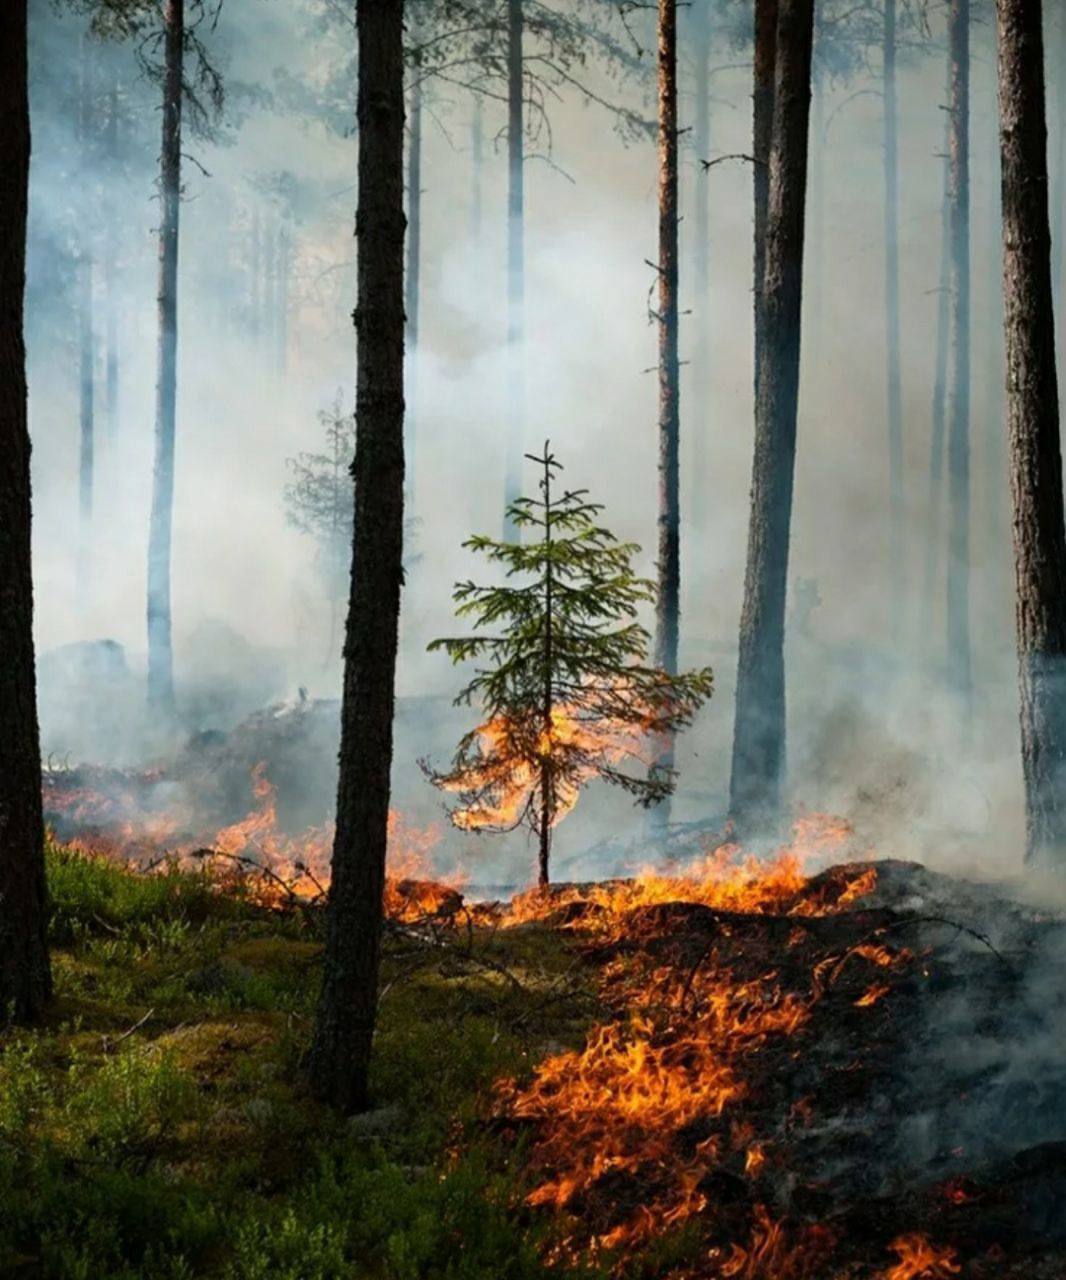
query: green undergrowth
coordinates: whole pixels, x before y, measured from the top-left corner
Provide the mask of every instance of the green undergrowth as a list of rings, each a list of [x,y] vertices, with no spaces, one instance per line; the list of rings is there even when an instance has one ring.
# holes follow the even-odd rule
[[[207,876],[177,871],[142,876],[58,848],[48,849],[56,1000],[43,1028],[0,1033],[0,1276],[158,1280],[202,1276],[239,1280],[322,1280],[343,1276],[375,1280],[514,1280],[544,1274],[550,1227],[523,1206],[522,1149],[496,1139],[490,1113],[493,1081],[524,1071],[542,1054],[578,1040],[594,1014],[593,977],[557,933],[536,928],[455,937],[444,948],[407,938],[386,941],[371,1113],[347,1120],[308,1100],[302,1070],[319,982],[321,948],[314,920],[265,910],[239,894],[220,894]]]

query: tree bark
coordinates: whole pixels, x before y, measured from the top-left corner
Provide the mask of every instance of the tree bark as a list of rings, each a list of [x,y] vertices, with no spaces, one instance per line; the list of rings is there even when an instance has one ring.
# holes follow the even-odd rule
[[[554,658],[554,584],[551,555],[552,533],[552,512],[551,489],[552,473],[549,450],[546,442],[543,486],[544,500],[544,542],[546,550],[544,619],[544,675],[541,712],[543,733],[546,743],[551,744],[554,730],[553,710],[555,696],[552,677]],[[554,782],[550,750],[542,754],[541,779],[541,811],[539,828],[538,885],[543,888],[549,884],[550,870],[551,833],[555,815]]]
[[[962,704],[964,717],[969,713],[972,689],[969,584],[970,501],[970,389],[971,371],[970,294],[970,176],[969,169],[970,121],[970,0],[951,0],[949,23],[951,81],[949,162],[953,355],[953,382],[948,438],[949,514],[947,590],[947,626],[948,682]]]
[[[41,1013],[52,991],[47,947],[39,732],[37,719],[32,616],[30,443],[27,425],[27,394],[23,321],[30,140],[27,80],[27,0],[9,0],[0,7],[0,655],[0,833],[0,1021],[32,1021]]]
[[[508,35],[507,58],[508,93],[508,262],[507,285],[507,396],[508,428],[505,468],[505,503],[504,540],[513,538],[516,531],[506,512],[520,494],[524,428],[524,216],[523,41],[524,23],[523,0],[507,0]]]
[[[680,417],[678,176],[677,9],[677,0],[659,0],[658,45],[658,197],[659,205],[658,308],[658,506],[656,629],[654,654],[656,666],[672,674],[677,672],[680,592],[679,439]],[[673,737],[665,737],[659,747],[656,764],[659,769],[672,769],[674,757]],[[655,811],[655,819],[660,826],[668,820],[669,804],[664,800]]]
[[[420,60],[416,52],[409,106],[407,184],[407,226],[405,292],[406,326],[406,433],[405,450],[407,485],[406,502],[414,506],[415,456],[419,330],[420,275],[421,269],[422,125],[423,90]],[[411,37],[417,42],[418,34],[415,28]]]
[[[941,206],[940,270],[938,295],[930,442],[929,487],[926,526],[926,554],[923,604],[924,618],[923,635],[931,635],[938,573],[943,499],[943,474],[945,446],[949,333],[950,322],[951,280],[950,151],[951,125],[950,115],[945,115],[943,174],[943,190]],[[950,96],[951,64],[948,60],[947,90]]]
[[[884,0],[883,25],[883,54],[885,251],[886,393],[886,402],[890,511],[891,631],[899,639],[904,606],[904,471],[901,388],[898,124],[896,74],[896,0]]]
[[[165,58],[163,89],[163,115],[160,175],[161,217],[158,250],[158,351],[153,485],[149,539],[147,607],[149,704],[165,716],[174,712],[174,693],[171,624],[171,563],[176,409],[179,218],[181,193],[181,129],[184,35],[184,0],[166,0],[163,17]]]
[[[1021,701],[1020,724],[1026,799],[1026,858],[1066,867],[1066,598],[1066,528],[1064,520],[1050,242],[1042,19],[1040,0],[997,0],[1004,297],[1009,440],[1016,586],[1016,619]]]
[[[774,819],[779,809],[785,762],[786,707],[783,652],[799,382],[803,255],[814,0],[780,0],[777,28],[767,236],[763,278],[764,348],[758,364],[751,512],[739,647],[731,786],[731,812],[740,823],[749,825]]]
[[[773,120],[777,25],[779,0],[755,0],[754,19],[753,155],[754,221],[754,259],[753,282],[754,322],[754,381],[757,389],[764,342],[763,285],[765,269],[770,172],[770,155]]]
[[[403,430],[404,408],[404,93],[402,0],[358,0],[358,204],[356,453],[353,468],[355,487],[353,566],[346,633],[338,802],[328,914],[324,977],[309,1064],[314,1095],[346,1112],[365,1108],[377,996],[393,736],[394,686],[402,576],[404,473]]]

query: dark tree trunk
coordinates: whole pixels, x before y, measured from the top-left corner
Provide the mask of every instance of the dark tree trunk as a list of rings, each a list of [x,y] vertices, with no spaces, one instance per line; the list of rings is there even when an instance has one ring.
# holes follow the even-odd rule
[[[508,91],[508,172],[507,385],[508,434],[505,463],[505,539],[514,538],[515,532],[506,510],[520,494],[524,429],[524,225],[523,33],[524,25],[523,0],[507,0],[508,32],[507,61]]]
[[[949,41],[951,62],[950,141],[949,151],[950,173],[951,288],[953,343],[953,379],[948,438],[949,515],[947,583],[947,641],[949,685],[960,699],[965,715],[971,700],[971,662],[969,580],[970,503],[970,175],[969,170],[970,0],[950,0]]]
[[[160,170],[161,215],[158,250],[158,351],[153,485],[149,540],[147,607],[148,654],[148,695],[150,704],[166,716],[174,711],[174,694],[171,625],[171,548],[173,505],[176,404],[179,218],[181,191],[181,123],[184,35],[184,0],[166,0],[164,11],[165,68],[163,86],[163,116]]]
[[[938,574],[943,498],[943,471],[944,467],[951,286],[950,150],[951,120],[948,114],[945,120],[939,280],[935,345],[934,384],[932,400],[928,500],[926,530],[924,595],[923,599],[924,621],[923,634],[931,635]],[[947,88],[950,96],[951,65],[949,59]]]
[[[799,381],[804,225],[814,0],[780,0],[777,30],[769,196],[763,285],[764,349],[758,365],[751,513],[739,647],[731,786],[731,813],[748,825],[773,819],[779,809],[785,762],[785,707],[784,634]]]
[[[23,320],[30,139],[27,81],[27,0],[9,0],[0,7],[0,655],[0,842],[0,1024],[8,1020],[31,1021],[40,1014],[51,993],[51,980],[45,932],[46,923],[40,759],[32,627],[30,444],[27,426],[27,398]]]
[[[407,171],[407,229],[405,295],[406,325],[406,429],[405,452],[407,484],[406,502],[413,506],[416,468],[415,461],[419,326],[420,278],[421,267],[422,121],[423,94],[421,65],[416,53],[409,103]]]
[[[1054,176],[1052,211],[1052,285],[1056,313],[1061,315],[1066,255],[1064,243],[1066,239],[1066,6],[1058,6],[1058,55],[1054,78],[1056,86],[1056,118],[1055,122],[1056,156]],[[1062,349],[1066,334],[1066,326],[1060,325],[1060,375],[1066,366],[1066,353]]]
[[[353,568],[346,635],[338,801],[329,903],[324,977],[309,1064],[312,1089],[317,1097],[347,1112],[365,1108],[377,996],[393,737],[394,685],[402,575],[404,366],[404,89],[402,0],[358,0],[358,181],[357,388]]]
[[[1003,265],[1011,487],[1013,501],[1017,633],[1021,698],[1021,739],[1026,798],[1027,858],[1066,866],[1066,640],[1066,558],[1048,205],[1047,143],[1041,5],[1037,0],[997,0],[999,89],[1003,219]]]
[[[753,157],[754,215],[754,258],[753,281],[754,323],[754,377],[757,390],[764,340],[763,287],[765,268],[770,171],[770,154],[773,120],[777,25],[779,0],[755,0],[754,19]]]
[[[659,0],[658,47],[658,153],[659,247],[658,272],[658,376],[659,398],[658,443],[658,538],[655,661],[660,668],[672,674],[677,672],[679,625],[680,569],[679,544],[679,438],[680,416],[679,315],[677,19],[677,0]],[[672,737],[663,740],[656,760],[659,769],[673,768],[674,748]],[[656,820],[662,824],[668,819],[669,805],[665,799],[656,811]]]
[[[900,278],[899,263],[899,187],[896,67],[896,0],[884,0],[883,29],[884,179],[885,213],[886,405],[890,508],[891,617],[893,634],[898,640],[903,614],[905,584],[904,573],[904,469],[901,393]]]

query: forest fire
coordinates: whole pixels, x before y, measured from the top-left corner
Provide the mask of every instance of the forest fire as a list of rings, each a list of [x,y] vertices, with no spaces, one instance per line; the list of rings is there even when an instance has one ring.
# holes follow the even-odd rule
[[[283,906],[295,901],[311,902],[323,899],[328,889],[334,830],[330,823],[308,828],[295,835],[286,834],[279,825],[277,788],[268,775],[267,762],[258,762],[249,777],[254,805],[245,816],[212,832],[191,832],[175,813],[139,810],[135,818],[121,817],[125,805],[134,810],[137,785],[158,780],[156,774],[131,775],[130,787],[116,789],[112,776],[98,789],[83,783],[64,788],[61,776],[52,776],[46,789],[46,806],[53,820],[61,819],[70,846],[91,855],[106,857],[145,871],[155,871],[171,865],[207,868],[223,887],[238,883],[248,896],[264,905]],[[444,878],[433,868],[430,855],[440,836],[436,827],[415,828],[396,810],[389,811],[389,848],[385,908],[390,919],[410,922],[440,913],[453,902],[460,879],[456,874]]]
[[[874,869],[859,870],[840,885],[834,902],[823,900],[802,871],[807,839],[820,846],[846,835],[846,829],[807,822],[792,846],[763,867],[730,846],[665,876],[646,869],[635,881],[568,891],[570,904],[584,897],[590,909],[574,925],[602,944],[608,938],[619,953],[603,970],[603,994],[617,1017],[590,1032],[584,1047],[547,1058],[525,1086],[510,1082],[501,1085],[501,1103],[515,1119],[534,1124],[534,1167],[541,1172],[528,1202],[575,1214],[574,1246],[593,1250],[629,1250],[697,1216],[715,1213],[715,1175],[727,1169],[757,1180],[772,1157],[769,1135],[759,1135],[751,1122],[728,1118],[750,1092],[748,1062],[772,1042],[787,1042],[804,1028],[820,995],[815,981],[807,994],[785,989],[774,966],[748,979],[733,971],[728,958],[731,919],[748,916],[798,919],[841,911],[877,884]],[[827,1238],[822,1231],[802,1248],[762,1211],[752,1225],[750,1248],[732,1243],[717,1272],[724,1276],[808,1274],[799,1259],[815,1257]],[[656,940],[668,914],[688,906],[716,913],[722,933],[688,964],[658,963],[651,951],[633,953],[633,938]],[[620,1180],[634,1184],[633,1209],[616,1218]],[[584,1236],[575,1219],[596,1223],[604,1211],[605,1192],[613,1207],[602,1227]],[[881,967],[895,963],[889,953],[867,948],[866,957]],[[523,919],[533,914],[539,898],[531,893],[520,904]],[[558,895],[539,896],[544,911],[558,909]]]

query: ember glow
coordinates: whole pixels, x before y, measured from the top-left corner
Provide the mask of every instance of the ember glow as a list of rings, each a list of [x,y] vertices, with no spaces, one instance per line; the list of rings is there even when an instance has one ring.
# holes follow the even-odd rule
[[[955,1260],[957,1251],[953,1248],[935,1245],[922,1234],[911,1234],[902,1236],[893,1241],[890,1247],[898,1256],[899,1262],[884,1274],[884,1280],[947,1280],[961,1271],[961,1267]]]

